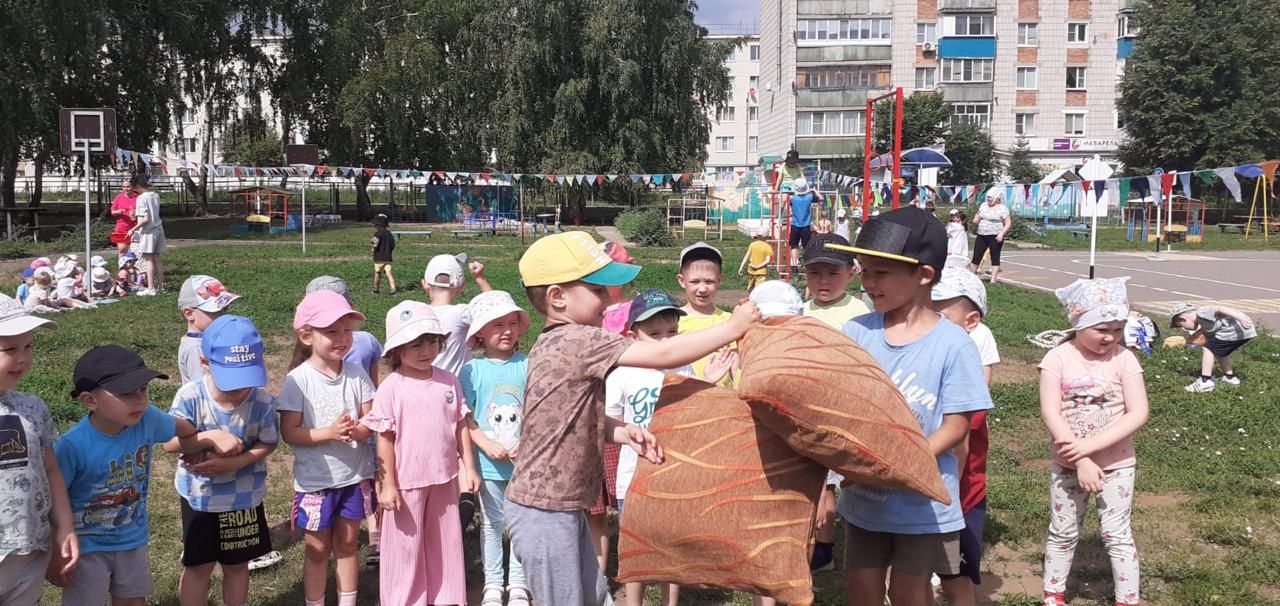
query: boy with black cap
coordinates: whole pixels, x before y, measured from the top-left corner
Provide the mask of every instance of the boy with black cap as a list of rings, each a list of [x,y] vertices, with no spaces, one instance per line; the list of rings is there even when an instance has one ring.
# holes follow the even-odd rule
[[[386,215],[380,214],[374,218],[375,233],[371,239],[373,262],[373,294],[379,294],[381,278],[385,272],[390,289],[389,295],[394,295],[398,293],[395,283],[392,269],[393,253],[395,246],[394,236],[388,231],[389,221]]]
[[[685,292],[686,304],[681,308],[686,314],[680,318],[678,328],[679,334],[701,331],[718,325],[729,320],[732,314],[715,306],[715,297],[722,283],[722,256],[719,250],[705,242],[699,241],[683,249],[679,257],[680,268],[676,279]],[[706,367],[712,356],[708,355],[691,364],[695,377],[706,380]],[[732,376],[725,376],[720,384],[727,386]]]
[[[118,606],[142,606],[153,588],[148,556],[148,500],[152,445],[166,443],[176,436],[183,453],[211,449],[224,457],[238,453],[242,444],[238,438],[218,429],[199,434],[188,420],[176,419],[151,405],[146,386],[153,378],[168,379],[164,374],[146,367],[144,361],[133,351],[117,345],[97,346],[84,354],[74,366],[72,396],[80,401],[89,412],[56,443],[55,452],[65,482],[81,552],[80,563],[68,579],[55,573],[53,580],[64,586],[61,603],[71,605],[106,603],[108,597]]]
[[[928,440],[951,497],[948,505],[905,491],[855,485],[843,490],[837,507],[846,524],[847,587],[850,605],[880,606],[884,603],[886,574],[892,569],[888,592],[894,606],[924,606],[933,604],[930,574],[959,574],[959,531],[965,527],[959,500],[957,463],[952,449],[967,436],[971,414],[992,407],[975,344],[963,329],[943,319],[932,307],[931,290],[945,264],[947,244],[944,226],[928,212],[916,207],[905,207],[873,218],[863,227],[853,248],[828,243],[827,247],[854,252],[862,268],[862,283],[876,310],[848,321],[843,330],[878,361],[904,396]]]

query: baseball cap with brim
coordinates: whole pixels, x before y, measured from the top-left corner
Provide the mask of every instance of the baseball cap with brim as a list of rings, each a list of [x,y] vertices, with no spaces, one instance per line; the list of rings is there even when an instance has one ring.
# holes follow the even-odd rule
[[[410,343],[427,334],[447,336],[451,333],[443,327],[430,305],[416,301],[403,301],[389,310],[386,315],[386,327],[387,337],[383,347],[384,358],[395,349]]]
[[[39,328],[57,329],[57,324],[51,321],[32,314],[29,310],[16,300],[6,295],[0,294],[0,337],[9,337],[24,334]]]
[[[307,294],[296,309],[292,327],[297,330],[307,326],[318,328],[325,328],[330,326],[340,319],[349,315],[353,316],[362,321],[366,319],[365,315],[353,309],[345,297],[329,290],[322,290]]]
[[[107,264],[106,260],[101,256],[97,255],[93,255],[90,260],[90,266],[95,268],[100,267],[105,267]]]
[[[530,328],[530,319],[527,312],[517,306],[509,293],[497,290],[492,290],[481,293],[474,297],[468,305],[467,311],[470,317],[470,323],[467,333],[467,341],[471,342],[484,327],[493,321],[513,313],[518,313],[521,335]]]
[[[1174,305],[1170,313],[1171,318],[1170,327],[1176,329],[1178,317],[1183,314],[1189,312],[1193,312],[1198,309],[1196,305],[1186,302],[1181,302]]]
[[[931,288],[931,301],[943,301],[963,297],[969,299],[984,318],[988,312],[986,287],[978,276],[966,268],[956,267],[945,267],[942,272],[940,280]]]
[[[441,288],[456,288],[462,286],[465,282],[465,275],[464,268],[468,260],[466,253],[455,255],[442,254],[432,257],[429,261],[424,272],[424,278],[428,285]],[[448,279],[444,281],[438,281],[437,277],[442,274],[447,275]]]
[[[804,266],[823,263],[848,267],[852,267],[855,261],[853,253],[846,250],[849,246],[848,240],[838,234],[828,233],[824,234],[815,234],[804,249]],[[843,248],[828,248],[826,244],[834,244]]]
[[[140,390],[153,379],[168,379],[167,375],[147,367],[140,356],[136,352],[117,345],[106,345],[93,348],[80,357],[74,368],[72,398],[77,397],[82,393],[101,388],[115,394],[128,394]]]
[[[640,266],[616,262],[611,259],[602,246],[589,235],[580,231],[571,231],[543,237],[532,244],[521,257],[518,265],[522,283],[525,287],[544,286],[580,281],[602,286],[623,286],[633,281],[641,270]]]
[[[627,324],[628,328],[636,323],[645,321],[662,312],[669,311],[677,312],[677,316],[683,316],[687,313],[681,309],[679,304],[672,296],[665,292],[657,289],[648,289],[638,294],[632,301],[629,310]]]
[[[177,300],[179,309],[196,309],[208,313],[215,313],[223,311],[232,303],[241,297],[227,290],[223,284],[216,278],[206,275],[194,275],[186,279],[181,286]]]
[[[947,240],[944,227],[938,219],[923,209],[913,206],[908,206],[882,214],[871,219],[860,230],[854,246],[844,247],[837,244],[826,244],[829,248],[917,265],[927,265],[940,270],[945,264]]]
[[[227,315],[218,318],[205,329],[201,342],[201,353],[209,365],[210,374],[215,385],[219,390],[230,391],[254,387],[266,387],[267,381],[263,340],[251,320],[242,316]]]
[[[721,252],[716,248],[705,242],[699,241],[683,249],[680,255],[679,262],[681,269],[688,263],[700,260],[711,260],[719,265],[723,265],[723,258]]]
[[[350,300],[348,285],[344,279],[333,276],[324,275],[313,279],[307,285],[305,289],[305,294],[307,294],[321,290],[327,290],[337,293]]]

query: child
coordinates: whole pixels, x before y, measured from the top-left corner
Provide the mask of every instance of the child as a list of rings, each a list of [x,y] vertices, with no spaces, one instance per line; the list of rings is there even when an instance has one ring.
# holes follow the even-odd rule
[[[471,351],[467,346],[466,334],[469,328],[469,319],[466,313],[468,306],[457,302],[465,288],[465,265],[482,293],[492,289],[484,276],[484,264],[477,262],[467,263],[467,254],[452,255],[442,254],[434,257],[428,262],[422,283],[424,290],[428,292],[430,303],[437,319],[449,333],[449,338],[435,361],[435,366],[456,377],[461,373],[463,365],[471,358]]]
[[[292,365],[278,398],[281,437],[294,451],[294,527],[305,530],[304,597],[307,606],[324,605],[330,554],[334,556],[339,606],[356,606],[359,567],[357,550],[360,523],[372,513],[373,454],[368,445],[369,430],[356,424],[371,408],[375,390],[363,367],[344,362],[356,324],[366,318],[335,291],[321,290],[306,295],[296,309],[293,325],[296,336]]]
[[[478,461],[482,482],[481,488],[483,553],[485,579],[481,606],[503,606],[504,579],[508,606],[529,606],[530,600],[522,566],[516,557],[511,557],[509,568],[504,564],[503,536],[505,531],[504,495],[514,467],[512,462],[519,440],[528,363],[527,357],[518,351],[519,340],[530,328],[528,313],[516,306],[508,292],[490,291],[476,296],[469,305],[470,326],[467,339],[483,348],[484,356],[467,362],[459,379],[464,398],[473,408],[467,419],[471,439],[478,448]]]
[[[266,492],[266,457],[275,451],[279,437],[274,398],[264,390],[267,380],[262,340],[252,322],[241,316],[225,315],[212,322],[205,330],[200,347],[205,374],[182,386],[176,393],[169,415],[191,422],[199,432],[221,429],[240,439],[241,452],[231,457],[207,453],[180,458],[174,480],[180,498],[183,535],[182,572],[179,587],[181,606],[204,606],[208,599],[210,579],[216,565],[222,565],[222,604],[232,606],[247,605],[249,592],[249,561],[273,552],[263,502]],[[170,440],[164,447],[167,452],[179,451],[177,440]]]
[[[1139,566],[1130,521],[1133,500],[1136,459],[1132,435],[1147,422],[1149,406],[1141,366],[1134,353],[1123,346],[1124,325],[1129,311],[1125,285],[1127,278],[1079,280],[1056,292],[1073,327],[1065,341],[1046,354],[1040,364],[1041,415],[1053,439],[1050,496],[1051,512],[1044,567],[1044,603],[1048,606],[1066,606],[1064,592],[1090,495],[1095,495],[1102,537],[1111,561],[1116,606],[1139,605]]]
[[[748,247],[738,270],[738,275],[742,276],[745,272],[748,277],[747,286],[747,291],[751,292],[757,285],[768,279],[768,267],[773,261],[773,250],[767,241],[768,234],[766,228],[759,228],[753,234],[753,240]]]
[[[1213,391],[1217,382],[1235,386],[1240,385],[1240,379],[1235,375],[1230,355],[1258,335],[1251,318],[1239,310],[1223,305],[1198,306],[1186,302],[1175,305],[1171,313],[1171,327],[1180,327],[1190,332],[1201,331],[1206,340],[1203,348],[1200,378],[1185,388],[1187,392],[1204,393]],[[1212,375],[1215,360],[1224,372],[1223,376],[1215,380]]]
[[[930,291],[946,261],[946,237],[943,225],[926,211],[912,205],[877,216],[864,226],[853,249],[862,268],[862,283],[876,309],[845,324],[844,331],[876,359],[903,394],[929,442],[952,499],[948,506],[910,492],[854,485],[841,492],[837,510],[846,521],[845,561],[850,604],[882,606],[885,596],[886,575],[891,567],[888,594],[894,606],[921,606],[934,603],[929,581],[931,575],[959,573],[959,532],[965,525],[959,502],[956,460],[953,451],[969,431],[971,413],[992,407],[975,346],[964,330],[944,320],[932,309]]]
[[[139,293],[147,289],[147,283],[146,276],[139,271],[137,267],[138,256],[132,252],[128,252],[118,260],[119,269],[117,273],[117,280],[127,292],[134,293]]]
[[[804,269],[807,288],[814,297],[804,305],[804,315],[815,317],[836,330],[841,330],[850,319],[868,313],[869,309],[861,300],[848,292],[848,287],[857,273],[854,256],[847,249],[849,242],[838,234],[815,235],[804,252]],[[819,502],[819,515],[815,529],[815,546],[810,567],[816,572],[833,570],[835,565],[834,554],[834,523],[836,511],[835,496],[843,477],[831,471]],[[827,243],[843,246],[846,250],[827,248]]]
[[[181,286],[177,301],[178,306],[187,324],[186,332],[180,340],[178,351],[178,364],[180,377],[183,385],[195,380],[205,374],[205,368],[201,361],[201,340],[203,332],[212,322],[225,313],[230,304],[237,300],[240,296],[227,290],[218,279],[205,275],[193,275],[186,279]]]
[[[0,530],[0,599],[8,606],[34,606],[40,602],[47,568],[50,577],[64,579],[76,569],[79,559],[79,544],[76,536],[65,483],[53,447],[56,436],[54,423],[44,402],[38,397],[14,390],[32,366],[34,331],[39,328],[55,329],[57,324],[32,315],[12,298],[0,293]],[[51,553],[57,553],[56,563],[50,567]]]
[[[967,230],[967,216],[957,209],[952,209],[949,214],[949,219],[946,227],[947,241],[947,267],[966,267],[969,262],[969,246]]]
[[[790,226],[788,240],[788,245],[790,249],[790,265],[794,268],[798,267],[798,259],[800,251],[808,244],[812,231],[812,219],[813,205],[822,201],[821,195],[811,189],[807,180],[803,176],[794,180],[789,198],[790,208]]]
[[[644,368],[620,366],[608,375],[605,384],[605,414],[626,424],[647,428],[653,414],[665,375],[663,371]],[[677,336],[679,318],[686,314],[675,300],[665,292],[651,289],[642,292],[631,301],[626,336],[638,342],[655,343]],[[616,476],[616,487],[619,517],[624,509],[625,497],[639,461],[635,450],[627,449],[620,453]],[[715,382],[728,371],[737,353],[725,349],[726,355],[716,358],[708,367],[709,381]],[[626,584],[626,603],[630,606],[639,606],[643,603],[644,585],[638,582]],[[662,603],[671,606],[677,604],[679,592],[678,586],[664,582],[661,586]],[[692,376],[692,369],[686,365],[668,371],[686,376]]]
[[[18,285],[15,298],[20,304],[24,304],[29,295],[31,288],[35,281],[34,278],[35,269],[27,268],[22,271],[22,282]]]
[[[847,208],[841,207],[837,210],[836,217],[836,221],[834,226],[833,233],[840,236],[848,241],[850,237],[850,224],[848,220]]]
[[[382,550],[389,558],[380,565],[380,603],[410,606],[466,604],[466,590],[462,535],[458,521],[459,483],[467,492],[476,492],[480,481],[466,425],[467,404],[454,375],[433,366],[434,359],[441,350],[448,333],[427,304],[407,300],[388,310],[384,352],[392,371],[378,388],[372,412],[361,421],[361,429],[377,432],[380,488],[377,499],[383,510]]]
[[[625,286],[618,286],[608,288],[611,304],[605,309],[602,327],[606,330],[618,334],[624,334],[627,330],[626,323],[629,316],[630,298],[626,298],[624,292]],[[603,246],[605,251],[613,261],[625,264],[633,264],[633,259],[621,243],[614,241],[606,241]]]
[[[708,329],[731,319],[731,314],[715,306],[715,298],[722,281],[722,256],[719,250],[704,242],[700,241],[683,249],[680,256],[680,270],[677,276],[678,283],[684,290],[687,304],[681,308],[687,314],[679,319],[679,333],[683,334]],[[705,367],[712,357],[708,356],[691,364],[695,377],[706,380]],[[733,380],[730,374],[720,382],[726,385]]]
[[[142,606],[153,588],[148,552],[148,500],[152,445],[165,443],[177,435],[183,453],[213,448],[220,457],[239,454],[241,440],[219,429],[199,436],[190,421],[177,419],[150,405],[146,386],[154,378],[168,379],[164,374],[148,368],[135,352],[115,344],[92,348],[77,361],[73,375],[73,395],[89,412],[57,442],[55,451],[66,484],[81,551],[80,565],[67,581],[61,597],[63,605],[104,604],[109,596],[116,606]]]
[[[985,523],[986,499],[986,472],[989,437],[986,410],[972,414],[968,436],[954,448],[960,476],[961,509],[965,520],[965,528],[960,534],[961,574],[942,576],[941,587],[950,606],[969,606],[975,604],[974,585],[981,584],[982,535]],[[990,386],[994,366],[1001,361],[991,331],[982,321],[987,312],[986,289],[980,278],[965,267],[946,267],[939,282],[932,288],[933,309],[955,324],[966,330],[977,347],[986,385]]]
[[[739,305],[730,320],[693,334],[682,334],[659,344],[633,341],[600,329],[608,288],[632,282],[640,267],[612,262],[600,246],[585,232],[568,232],[543,237],[528,248],[518,263],[521,277],[532,306],[546,317],[546,326],[531,350],[519,460],[507,490],[506,517],[513,550],[523,563],[533,599],[540,604],[600,604],[606,600],[606,585],[596,559],[584,512],[600,495],[602,476],[601,446],[604,440],[626,444],[654,463],[662,462],[662,454],[653,435],[643,429],[604,416],[604,380],[613,367],[675,368],[701,358],[741,337],[760,316],[752,303]]]
[[[49,307],[53,306],[50,290],[53,284],[52,271],[45,266],[33,270],[32,284],[23,303],[24,306],[30,309],[42,306]]]
[[[375,234],[371,239],[373,260],[373,294],[379,294],[381,278],[385,272],[390,289],[389,295],[395,296],[398,292],[396,287],[392,269],[393,253],[395,246],[395,238],[388,230],[389,220],[383,213],[374,218]]]

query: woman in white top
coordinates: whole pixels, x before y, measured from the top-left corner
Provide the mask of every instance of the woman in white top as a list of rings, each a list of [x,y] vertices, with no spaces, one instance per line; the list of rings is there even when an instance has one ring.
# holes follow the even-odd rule
[[[991,253],[991,282],[996,283],[1000,269],[1000,255],[1005,235],[1012,225],[1010,209],[1002,203],[1002,195],[994,188],[987,196],[986,204],[980,206],[975,215],[977,223],[977,236],[973,253],[971,270],[976,274],[988,249]]]
[[[144,260],[147,279],[147,288],[137,294],[142,295],[155,295],[163,288],[163,272],[159,257],[165,248],[165,238],[160,211],[159,195],[149,190],[149,178],[145,175],[135,175],[130,182],[131,189],[139,194],[135,212],[137,223],[129,232],[133,248]]]

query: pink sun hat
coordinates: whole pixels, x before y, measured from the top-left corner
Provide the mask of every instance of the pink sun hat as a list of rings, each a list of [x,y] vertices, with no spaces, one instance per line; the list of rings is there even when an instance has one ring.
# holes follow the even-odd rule
[[[307,294],[296,309],[293,324],[293,329],[298,330],[305,326],[324,328],[330,326],[343,317],[352,315],[362,321],[366,319],[365,315],[353,309],[345,297],[335,292],[328,290],[321,290]]]

